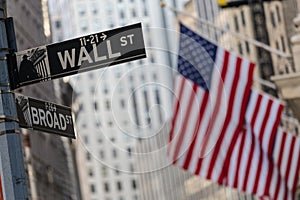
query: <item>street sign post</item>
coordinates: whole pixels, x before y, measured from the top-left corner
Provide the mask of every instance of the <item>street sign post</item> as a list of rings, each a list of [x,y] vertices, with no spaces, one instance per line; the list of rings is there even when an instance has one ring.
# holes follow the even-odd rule
[[[141,23],[135,24],[98,33],[88,35],[74,39],[58,43],[42,46],[11,54],[8,59],[10,70],[10,78],[13,89],[31,84],[50,80],[82,72],[114,65],[147,57],[146,54]]]
[[[20,95],[16,96],[16,104],[20,127],[25,128],[47,132],[75,139],[75,133],[73,125],[72,113],[71,108],[64,106],[45,101],[43,101]]]

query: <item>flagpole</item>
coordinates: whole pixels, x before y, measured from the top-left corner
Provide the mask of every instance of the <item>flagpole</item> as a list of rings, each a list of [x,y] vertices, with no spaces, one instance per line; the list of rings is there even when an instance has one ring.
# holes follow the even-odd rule
[[[279,50],[273,48],[268,45],[265,44],[254,39],[246,37],[246,36],[239,33],[234,32],[227,29],[225,29],[221,28],[210,22],[204,19],[199,18],[192,15],[186,12],[182,11],[170,6],[167,6],[165,2],[161,2],[160,5],[161,7],[169,9],[169,10],[174,12],[177,16],[179,14],[187,16],[192,18],[195,20],[212,27],[221,32],[226,32],[236,37],[254,45],[258,47],[260,47],[266,50],[283,58],[291,58],[291,55],[283,52]],[[260,84],[268,87],[273,89],[277,89],[276,85],[273,83],[269,81],[263,79],[259,77],[254,77],[254,81],[260,83]]]

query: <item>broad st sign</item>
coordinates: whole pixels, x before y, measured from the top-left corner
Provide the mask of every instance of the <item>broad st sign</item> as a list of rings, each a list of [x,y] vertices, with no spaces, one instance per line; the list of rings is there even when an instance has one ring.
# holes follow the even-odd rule
[[[75,138],[75,134],[73,125],[73,121],[71,109],[67,107],[49,102],[45,101],[42,101],[24,96],[18,95],[16,98],[16,103],[19,122],[20,127],[25,128],[47,132],[71,138]]]
[[[141,23],[131,25],[107,31],[97,33],[62,42],[34,48],[19,52],[8,57],[8,60],[10,68],[10,77],[12,88],[16,88],[35,83],[54,79],[82,72],[114,65],[139,59],[146,57],[144,42]]]

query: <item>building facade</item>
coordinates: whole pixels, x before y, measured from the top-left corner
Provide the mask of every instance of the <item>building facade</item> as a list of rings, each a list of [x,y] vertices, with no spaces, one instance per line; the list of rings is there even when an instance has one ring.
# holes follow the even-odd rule
[[[136,148],[138,142],[156,133],[171,115],[172,81],[172,73],[171,62],[176,59],[171,49],[175,48],[176,44],[168,41],[175,41],[165,29],[174,29],[174,13],[166,12],[159,5],[160,1],[140,0],[113,0],[108,3],[104,1],[59,1],[66,6],[61,8],[63,15],[67,12],[72,13],[71,22],[62,18],[56,8],[58,4],[49,2],[52,32],[63,35],[63,29],[72,28],[72,37],[76,37],[138,22],[142,22],[144,37],[148,58],[124,64],[71,77],[71,83],[78,97],[79,108],[76,119],[78,135],[76,152],[82,195],[82,199],[94,200],[99,199],[141,199],[142,195],[140,191],[141,185],[137,166],[138,152]],[[68,38],[64,36],[54,36],[59,40]],[[166,1],[170,5],[175,5],[173,1]]]
[[[73,186],[71,182],[66,151],[67,150],[62,140],[59,136],[47,134],[41,132],[22,129],[22,132],[24,140],[24,146],[25,164],[28,175],[28,179],[30,196],[31,200],[76,199],[72,197],[73,191]],[[14,20],[14,24],[18,49],[19,51],[48,43],[48,39],[45,33],[46,28],[44,22],[46,15],[45,11],[47,11],[45,1],[37,0],[21,1],[15,0],[13,1],[7,1],[7,16],[12,16]],[[53,82],[44,82],[44,83],[28,86],[15,90],[15,92],[28,96],[49,101],[57,102],[57,98],[54,91]]]

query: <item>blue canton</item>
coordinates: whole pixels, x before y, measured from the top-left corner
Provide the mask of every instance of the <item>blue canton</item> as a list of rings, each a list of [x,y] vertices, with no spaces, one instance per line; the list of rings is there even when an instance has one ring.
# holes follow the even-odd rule
[[[189,79],[204,89],[208,91],[210,87],[211,83],[211,78],[214,67],[217,49],[216,45],[208,41],[186,27],[182,24],[180,24],[180,42],[178,60],[178,72],[184,76],[185,78]]]

